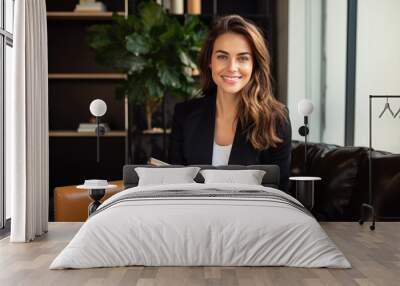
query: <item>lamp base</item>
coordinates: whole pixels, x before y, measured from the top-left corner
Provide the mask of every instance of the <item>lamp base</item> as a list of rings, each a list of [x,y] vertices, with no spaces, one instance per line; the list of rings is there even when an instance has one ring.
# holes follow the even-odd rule
[[[366,208],[370,210],[371,211],[372,219],[372,225],[370,225],[370,230],[375,230],[375,226],[376,218],[374,207],[372,205],[364,203],[361,207],[361,216],[359,222],[360,226],[361,224],[362,226],[365,221],[365,214],[364,209]]]
[[[95,132],[96,135],[100,136],[104,136],[106,132],[106,128],[104,126],[98,125],[100,126],[96,127]]]
[[[97,210],[97,209],[101,204],[100,200],[102,199],[105,194],[105,189],[91,189],[89,190],[89,194],[90,198],[94,201],[88,206],[88,216],[89,216]]]
[[[298,130],[299,134],[304,137],[305,135],[306,137],[309,133],[309,128],[306,126],[305,125],[301,126]]]

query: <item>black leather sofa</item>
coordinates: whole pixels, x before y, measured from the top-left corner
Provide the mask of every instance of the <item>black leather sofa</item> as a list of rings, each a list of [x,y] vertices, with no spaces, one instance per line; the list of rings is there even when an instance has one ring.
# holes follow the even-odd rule
[[[369,178],[368,157],[368,148],[362,147],[343,147],[335,145],[318,143],[307,143],[307,168],[304,168],[304,143],[293,140],[291,175],[296,176],[304,175],[321,177],[323,181],[318,181],[315,186],[315,202],[313,213],[321,221],[356,221],[360,219],[360,210],[361,204],[368,201],[368,182]],[[373,150],[372,155],[372,162],[373,202],[378,220],[400,220],[400,156],[386,152]],[[288,190],[293,196],[295,193],[295,184],[291,182]]]

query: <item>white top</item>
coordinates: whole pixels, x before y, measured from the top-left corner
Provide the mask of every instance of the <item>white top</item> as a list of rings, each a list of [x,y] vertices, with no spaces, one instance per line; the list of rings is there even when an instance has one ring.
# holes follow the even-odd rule
[[[288,179],[295,181],[314,181],[321,180],[321,178],[319,177],[303,176],[297,176],[295,177],[291,177]]]
[[[231,145],[227,145],[225,146],[219,145],[214,141],[213,147],[212,160],[212,165],[215,166],[228,165],[232,144]]]
[[[77,186],[78,189],[108,189],[118,187],[115,185],[109,184],[107,180],[92,179],[90,180],[85,180],[84,184],[82,185]]]
[[[79,185],[75,188],[80,189],[92,189],[90,190],[97,189],[107,189],[116,188],[117,186],[118,185],[113,185],[101,186],[103,187],[99,186],[85,185]]]

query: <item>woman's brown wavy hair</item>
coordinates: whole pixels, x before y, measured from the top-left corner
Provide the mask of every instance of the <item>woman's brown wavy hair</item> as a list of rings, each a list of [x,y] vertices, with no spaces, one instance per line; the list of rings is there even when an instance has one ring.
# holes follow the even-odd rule
[[[200,62],[201,82],[203,94],[208,95],[216,93],[217,88],[212,78],[211,71],[209,67],[212,55],[215,40],[221,35],[225,33],[234,33],[242,35],[246,38],[252,49],[253,65],[253,70],[251,78],[247,85],[240,92],[240,98],[238,110],[238,119],[246,134],[247,138],[256,150],[261,150],[271,147],[275,147],[283,141],[278,135],[278,128],[282,127],[288,119],[288,115],[284,105],[276,100],[272,93],[270,69],[270,56],[262,32],[253,24],[245,20],[241,16],[235,15],[230,15],[218,19],[209,32],[201,51],[199,60]]]

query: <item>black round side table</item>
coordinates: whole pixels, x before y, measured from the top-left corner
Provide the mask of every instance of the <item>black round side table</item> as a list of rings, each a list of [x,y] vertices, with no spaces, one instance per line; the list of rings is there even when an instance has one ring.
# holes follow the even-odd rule
[[[296,199],[298,199],[304,206],[310,210],[314,207],[314,182],[322,179],[319,177],[301,176],[297,176],[299,177],[290,177],[289,179],[296,182]]]
[[[88,207],[88,216],[89,216],[97,210],[97,209],[101,204],[100,200],[104,197],[107,188],[108,189],[109,189],[117,187],[116,185],[107,185],[99,186],[91,185],[83,184],[85,185],[80,185],[76,187],[79,189],[87,189],[88,191],[89,197],[93,200]]]

